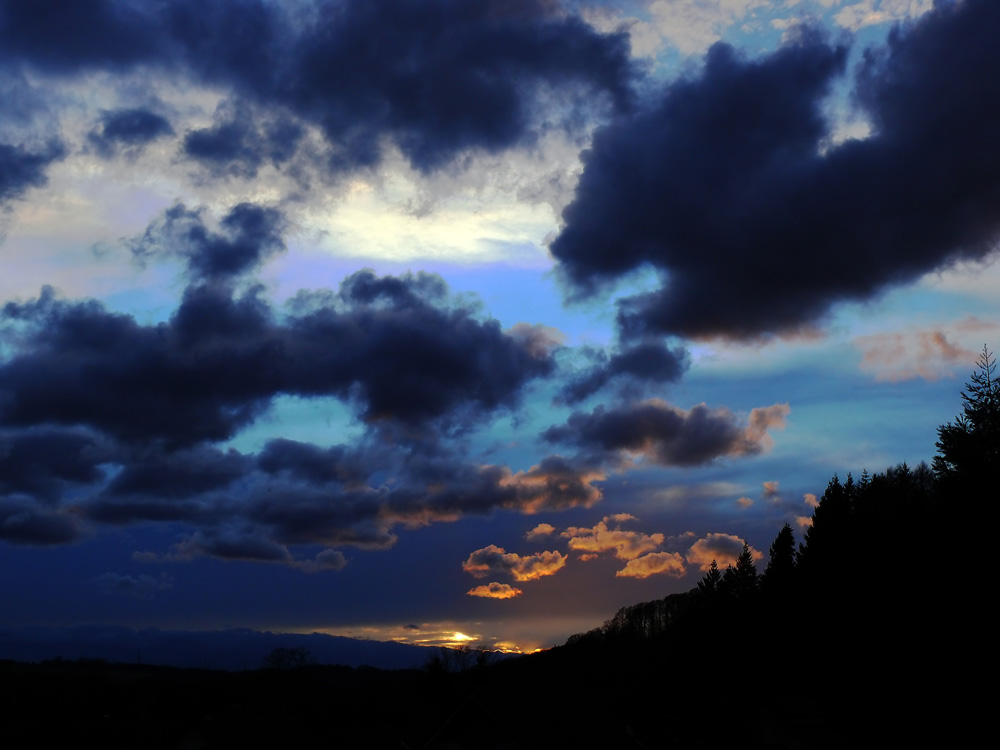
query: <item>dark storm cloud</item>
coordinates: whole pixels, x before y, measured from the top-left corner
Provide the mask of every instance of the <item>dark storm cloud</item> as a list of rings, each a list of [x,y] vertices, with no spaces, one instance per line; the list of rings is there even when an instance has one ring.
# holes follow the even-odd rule
[[[156,6],[149,3],[131,3],[114,0],[48,0],[42,3],[31,0],[4,0],[0,5],[0,60],[9,64],[25,62],[47,73],[72,74],[83,68],[123,69],[138,63],[154,60],[168,51],[168,39],[157,26]]]
[[[203,446],[171,453],[150,449],[129,453],[124,449],[109,466],[110,481],[96,481],[75,499],[63,497],[76,518],[95,524],[124,525],[147,523],[173,523],[192,530],[168,556],[154,554],[151,559],[185,560],[197,555],[279,562],[300,567],[301,560],[289,550],[299,548],[350,546],[381,550],[396,544],[395,527],[412,528],[505,510],[527,514],[595,504],[602,495],[595,483],[605,478],[600,473],[554,455],[527,470],[515,472],[504,466],[472,464],[457,447],[444,442],[428,445],[387,443],[381,429],[374,429],[351,445],[322,446],[285,439],[271,440],[257,455]]]
[[[0,540],[8,543],[43,546],[71,543],[80,539],[82,535],[78,520],[71,514],[39,506],[29,499],[18,497],[0,498]]]
[[[559,400],[568,404],[576,404],[592,395],[613,381],[617,381],[625,391],[636,390],[646,384],[660,384],[678,381],[691,364],[688,352],[682,347],[670,348],[660,341],[646,341],[619,350],[609,357],[601,352],[599,362],[568,383],[560,392]]]
[[[139,67],[182,74],[265,108],[280,107],[319,129],[333,150],[329,164],[336,169],[373,165],[380,159],[384,137],[394,141],[417,169],[436,169],[469,149],[501,150],[535,138],[543,121],[570,126],[579,115],[556,112],[561,105],[591,106],[594,92],[603,92],[619,109],[629,103],[628,34],[600,35],[576,17],[559,14],[546,2],[434,0],[344,0],[289,6],[250,0],[180,0],[159,4],[95,0],[37,3],[6,0],[0,4],[0,60],[11,66],[26,65],[59,77],[97,69],[121,72]],[[293,148],[300,131],[287,128],[262,137],[232,120],[188,135],[186,153],[225,168],[252,171],[284,148]]]
[[[88,142],[101,157],[109,159],[123,152],[131,156],[137,155],[147,144],[160,138],[173,135],[174,131],[168,120],[155,112],[140,107],[130,109],[118,109],[102,113],[99,119],[99,124],[87,136]]]
[[[159,255],[175,255],[186,259],[192,277],[203,280],[223,280],[254,269],[272,256],[285,250],[282,234],[286,227],[284,216],[279,210],[242,202],[231,209],[220,223],[220,232],[214,232],[206,227],[203,209],[191,210],[180,204],[173,206],[147,228],[143,235],[132,239],[128,243],[133,255],[140,261]]]
[[[246,106],[222,106],[216,114],[216,122],[210,127],[188,132],[183,141],[183,151],[186,156],[197,161],[216,177],[232,176],[250,179],[255,177],[261,166],[269,162],[277,167],[292,159],[305,132],[301,126],[289,118],[277,116],[263,117],[255,114]]]
[[[51,164],[64,158],[66,154],[66,148],[58,141],[52,141],[44,145],[35,147],[4,143],[0,143],[0,204],[19,198],[30,188],[44,186],[47,180],[46,170]]]
[[[783,427],[790,407],[781,404],[752,410],[746,421],[724,408],[710,409],[702,403],[686,411],[659,400],[650,400],[612,408],[598,407],[588,414],[579,412],[572,414],[564,426],[553,426],[542,434],[550,442],[579,446],[596,465],[609,461],[627,461],[634,455],[653,463],[666,466],[692,466],[705,464],[719,458],[757,454],[770,447],[769,429]]]
[[[995,248],[1000,231],[1000,153],[994,145],[1000,118],[1000,87],[995,72],[996,39],[1000,33],[1000,4],[986,0],[968,0],[960,4],[942,3],[918,21],[892,32],[885,49],[867,52],[856,80],[856,98],[875,128],[870,138],[832,145],[821,108],[835,78],[843,71],[847,52],[809,31],[771,55],[755,60],[742,59],[725,43],[711,47],[700,75],[670,84],[655,103],[633,117],[621,119],[597,133],[573,202],[563,214],[567,225],[551,247],[564,275],[578,293],[587,294],[637,268],[650,267],[661,273],[661,289],[623,301],[618,318],[625,334],[665,332],[694,336],[752,337],[771,332],[793,332],[823,317],[837,301],[868,299],[889,285],[906,282],[958,259],[982,259]]]
[[[40,427],[0,434],[0,496],[22,494],[53,503],[69,488],[76,485],[89,485],[103,480],[105,475],[100,465],[116,460],[116,451],[108,441],[93,433],[81,430]]]
[[[105,495],[112,497],[131,497],[152,495],[159,498],[186,497],[224,488],[247,473],[252,464],[247,458],[233,450],[223,451],[215,447],[203,445],[171,453],[156,450],[144,452],[129,458],[127,463],[106,486]]]
[[[334,396],[356,404],[366,422],[399,422],[415,428],[432,423],[459,431],[500,410],[515,406],[526,383],[555,369],[551,357],[534,355],[519,339],[506,335],[495,320],[480,320],[468,306],[425,300],[420,294],[421,280],[410,276],[387,282],[364,270],[348,278],[332,301],[283,318],[274,312],[255,287],[239,295],[225,284],[198,284],[188,287],[178,308],[167,322],[144,327],[130,316],[109,312],[97,301],[75,302],[59,301],[49,289],[35,302],[5,304],[0,322],[19,328],[20,346],[0,362],[0,426],[27,427],[40,424],[87,425],[121,440],[161,441],[171,447],[228,439],[257,418],[277,395]],[[199,270],[225,268],[244,236],[237,232],[238,242],[198,241],[205,254],[192,255],[192,265]],[[259,214],[246,218],[237,206],[223,224],[239,213],[239,232],[260,230]],[[377,289],[381,283],[387,291],[359,297],[359,287]],[[252,247],[271,236],[262,228]]]

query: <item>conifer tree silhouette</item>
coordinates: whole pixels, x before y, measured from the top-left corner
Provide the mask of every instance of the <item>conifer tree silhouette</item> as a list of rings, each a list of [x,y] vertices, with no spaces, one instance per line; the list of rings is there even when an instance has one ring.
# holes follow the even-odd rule
[[[702,593],[709,596],[717,594],[720,588],[722,576],[718,566],[717,561],[713,558],[710,568],[703,578],[698,583],[698,590]]]
[[[782,590],[790,586],[795,570],[795,543],[793,531],[789,524],[786,522],[769,548],[769,561],[761,579],[761,587],[771,590]]]
[[[996,360],[985,344],[978,360],[978,368],[971,376],[962,393],[963,409],[954,422],[950,422],[938,428],[937,455],[934,460],[933,469],[938,478],[944,482],[947,490],[975,490],[985,488],[987,482],[1000,465],[1000,380],[996,375]]]

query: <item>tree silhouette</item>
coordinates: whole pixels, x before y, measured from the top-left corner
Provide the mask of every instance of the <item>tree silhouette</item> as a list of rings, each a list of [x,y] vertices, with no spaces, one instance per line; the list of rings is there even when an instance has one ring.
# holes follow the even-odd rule
[[[282,647],[276,647],[263,659],[263,668],[284,670],[293,669],[305,666],[315,665],[317,661],[314,655],[307,649],[303,647],[286,648]]]
[[[795,543],[793,531],[789,524],[786,522],[769,548],[769,561],[761,580],[761,586],[766,589],[775,590],[787,588],[793,577],[795,569]]]
[[[962,393],[963,411],[955,420],[938,428],[937,454],[933,465],[934,473],[952,489],[958,484],[962,489],[983,488],[991,471],[995,472],[1000,463],[1000,380],[996,376],[996,360],[985,344],[978,360],[978,366]]]
[[[746,598],[754,593],[758,586],[758,577],[755,563],[751,552],[748,543],[744,541],[743,549],[737,560],[736,566],[728,566],[726,571],[722,578],[721,586],[724,592],[738,599]]]
[[[702,593],[710,596],[715,594],[719,591],[722,578],[722,575],[720,571],[716,560],[714,558],[707,573],[698,583],[698,590]]]

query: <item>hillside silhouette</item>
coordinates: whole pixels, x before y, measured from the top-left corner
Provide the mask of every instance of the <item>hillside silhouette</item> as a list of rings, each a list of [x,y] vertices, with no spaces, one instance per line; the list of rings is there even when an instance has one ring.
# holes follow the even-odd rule
[[[899,464],[876,473],[833,475],[801,540],[787,524],[776,532],[766,567],[758,569],[749,548],[725,571],[714,565],[692,590],[623,608],[601,626],[540,654],[499,661],[468,650],[430,659],[423,669],[395,671],[314,665],[308,653],[273,654],[267,668],[234,673],[78,661],[35,664],[0,662],[0,697],[8,737],[24,737],[8,747],[50,746],[71,742],[105,747],[238,748],[278,744],[294,747],[418,748],[755,748],[927,747],[972,745],[986,713],[985,671],[991,665],[992,641],[985,629],[987,541],[977,527],[990,528],[1000,453],[1000,389],[994,357],[986,348],[962,394],[962,409],[956,420],[939,427],[934,466]]]

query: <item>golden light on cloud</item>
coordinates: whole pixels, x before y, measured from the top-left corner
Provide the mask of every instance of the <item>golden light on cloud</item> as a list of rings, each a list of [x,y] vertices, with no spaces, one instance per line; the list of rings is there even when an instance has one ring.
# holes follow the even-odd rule
[[[679,553],[661,552],[654,552],[628,561],[625,568],[616,572],[616,577],[630,577],[644,579],[652,575],[665,574],[674,577],[681,577],[687,572],[683,557]]]
[[[480,578],[501,573],[507,573],[517,582],[529,581],[554,574],[564,566],[568,557],[557,551],[549,551],[523,556],[513,553],[508,553],[501,547],[493,545],[472,552],[462,566],[465,571],[476,577]]]
[[[525,538],[530,540],[544,538],[556,532],[556,528],[550,524],[546,523],[540,523],[525,534]]]
[[[513,598],[521,595],[523,591],[510,585],[496,582],[492,582],[488,584],[475,587],[466,592],[466,595],[484,598],[503,599]]]
[[[610,530],[607,524],[608,520],[630,520],[635,517],[624,514],[616,517],[610,516],[606,517],[592,528],[570,527],[561,534],[568,539],[569,549],[586,553],[598,553],[613,550],[616,557],[623,560],[632,560],[659,547],[664,541],[665,537],[662,533],[646,534],[641,532],[623,530],[619,527]]]

